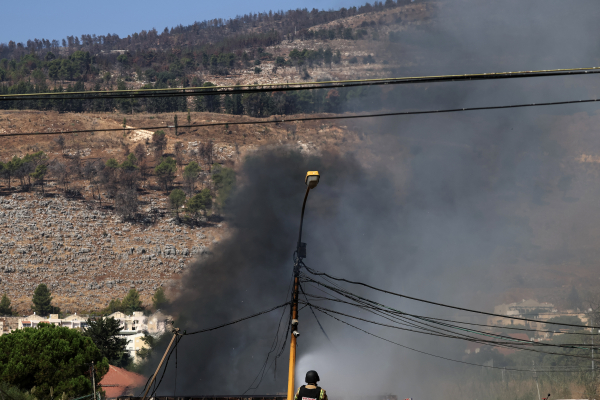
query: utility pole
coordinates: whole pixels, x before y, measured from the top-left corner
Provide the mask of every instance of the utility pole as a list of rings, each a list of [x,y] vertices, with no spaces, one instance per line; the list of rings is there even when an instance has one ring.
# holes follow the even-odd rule
[[[292,295],[292,312],[291,335],[289,366],[288,383],[287,400],[293,400],[294,396],[295,382],[295,374],[296,352],[297,337],[300,335],[297,329],[298,325],[298,305],[299,283],[299,273],[303,258],[306,258],[306,244],[301,241],[303,221],[306,203],[310,189],[316,187],[320,178],[318,171],[309,171],[306,176],[305,181],[307,187],[302,208],[298,240],[294,260],[294,287]]]
[[[532,361],[534,373],[538,395],[538,400],[542,400],[541,399],[540,393],[538,380],[537,376],[537,373],[535,369],[535,361]]]
[[[592,327],[591,329],[592,333],[591,337],[592,343],[591,354],[592,352],[592,358],[591,362],[592,368],[592,373],[593,379],[595,378],[595,374],[594,355],[594,315],[592,311],[591,322]]]
[[[95,370],[94,361],[92,361],[92,371],[93,389],[93,394],[94,400],[97,400],[96,395],[95,377]]]
[[[297,337],[300,334],[296,331],[298,324],[298,295],[299,273],[299,263],[297,260],[294,266],[294,287],[292,297],[292,323],[291,327],[292,333],[290,347],[289,368],[288,383],[287,400],[292,400],[294,396],[295,382],[295,370]]]
[[[173,336],[160,362],[155,372],[144,393],[142,400],[145,400],[147,395],[155,380],[158,373],[161,368],[163,363],[173,344],[176,338],[179,334],[179,328],[174,328],[172,332]]]
[[[174,115],[174,122],[175,136],[178,136],[178,126],[177,115]]]

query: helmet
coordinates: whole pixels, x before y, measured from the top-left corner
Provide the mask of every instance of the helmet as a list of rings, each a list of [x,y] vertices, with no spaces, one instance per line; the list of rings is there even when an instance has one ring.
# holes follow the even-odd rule
[[[319,376],[317,372],[313,370],[311,370],[306,373],[305,382],[310,384],[311,383],[316,383],[320,380]]]

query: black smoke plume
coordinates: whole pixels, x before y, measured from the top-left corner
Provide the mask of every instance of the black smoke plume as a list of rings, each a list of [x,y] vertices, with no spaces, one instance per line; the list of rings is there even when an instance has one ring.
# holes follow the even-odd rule
[[[213,254],[195,263],[182,280],[182,290],[171,311],[180,316],[179,325],[189,331],[218,325],[288,301],[294,251],[304,190],[303,178],[307,170],[319,170],[323,176],[319,185],[309,196],[303,238],[308,244],[307,264],[316,269],[406,294],[490,311],[508,289],[560,299],[556,281],[571,266],[592,268],[598,257],[600,215],[597,211],[599,169],[592,162],[587,167],[577,161],[582,154],[600,154],[600,148],[593,127],[574,125],[579,120],[598,122],[596,105],[540,108],[365,120],[348,125],[366,138],[350,153],[303,154],[287,147],[268,148],[252,154],[240,165],[238,187],[227,214],[232,234],[213,248]],[[468,73],[591,66],[598,64],[597,18],[600,2],[518,1],[492,2],[441,2],[432,24],[400,30],[401,43],[389,44],[388,58],[398,58],[406,64],[395,72],[397,76],[437,73]],[[300,312],[297,384],[307,369],[316,369],[331,397],[391,393],[404,397],[431,397],[445,394],[434,383],[453,374],[457,364],[401,350],[318,314],[330,341],[323,335],[310,310]],[[263,364],[282,316],[282,310],[216,331],[184,338],[178,350],[177,395],[240,394],[250,386]],[[386,92],[386,108],[401,110],[466,107],[576,99],[597,96],[599,76],[401,86]],[[373,332],[422,350],[460,360],[465,354],[465,343],[451,340],[435,340],[360,325]],[[255,393],[284,393],[287,387],[287,347],[275,368],[269,367]],[[448,312],[359,291],[371,298],[407,311],[447,317],[463,317]],[[174,394],[175,372],[173,355],[159,394]],[[283,315],[283,329],[287,331],[287,315]]]

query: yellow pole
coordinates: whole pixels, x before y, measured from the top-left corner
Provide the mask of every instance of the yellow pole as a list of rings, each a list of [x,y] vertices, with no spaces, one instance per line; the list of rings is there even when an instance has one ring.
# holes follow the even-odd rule
[[[293,400],[295,393],[295,384],[294,380],[295,374],[296,350],[296,336],[291,333],[291,338],[289,364],[288,389],[287,396],[287,400]],[[293,320],[298,320],[298,291],[299,279],[297,275],[294,279],[294,290],[293,294],[292,315]]]

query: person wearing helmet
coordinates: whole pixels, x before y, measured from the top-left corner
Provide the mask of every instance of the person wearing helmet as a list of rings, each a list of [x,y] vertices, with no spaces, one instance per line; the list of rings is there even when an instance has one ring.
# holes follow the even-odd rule
[[[295,396],[294,400],[327,400],[327,396],[325,390],[316,385],[320,379],[317,372],[313,370],[307,372],[305,379],[306,385],[301,386],[298,390]]]

